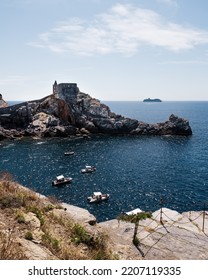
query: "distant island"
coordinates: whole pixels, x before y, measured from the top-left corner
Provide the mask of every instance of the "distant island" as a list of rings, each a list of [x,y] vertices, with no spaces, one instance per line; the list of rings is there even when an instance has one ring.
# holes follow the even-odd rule
[[[153,99],[149,98],[148,99],[144,99],[143,102],[162,102],[162,100],[158,98]]]

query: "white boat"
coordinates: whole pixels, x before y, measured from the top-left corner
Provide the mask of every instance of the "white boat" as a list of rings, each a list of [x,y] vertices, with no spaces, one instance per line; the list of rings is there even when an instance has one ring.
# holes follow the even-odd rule
[[[65,152],[64,155],[68,156],[69,155],[74,155],[75,152],[73,151],[67,151],[69,152]]]
[[[91,173],[96,171],[96,167],[92,166],[87,166],[83,169],[81,169],[81,173]]]
[[[91,203],[97,203],[102,202],[108,200],[110,195],[108,194],[103,194],[100,192],[93,192],[93,195],[87,198],[88,202]]]
[[[139,208],[137,208],[133,210],[128,212],[125,212],[126,215],[135,215],[139,213],[144,212]]]
[[[65,184],[70,183],[72,182],[72,178],[70,177],[65,177],[62,175],[58,176],[57,176],[55,180],[52,182],[52,185],[57,186],[57,185],[61,185]]]

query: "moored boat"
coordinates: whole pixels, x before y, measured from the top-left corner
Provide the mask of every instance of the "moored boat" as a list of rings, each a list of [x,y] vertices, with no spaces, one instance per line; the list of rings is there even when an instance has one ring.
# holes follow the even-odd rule
[[[70,183],[72,182],[72,178],[70,177],[65,177],[62,175],[59,176],[58,175],[54,181],[52,181],[52,185],[57,186],[57,185],[61,185],[65,184]]]
[[[94,166],[87,166],[83,169],[81,169],[81,173],[92,173],[96,171],[96,167]]]
[[[137,208],[133,210],[128,212],[125,212],[126,215],[135,215],[139,213],[144,212],[139,208]]]
[[[100,192],[93,192],[92,196],[89,196],[87,199],[89,203],[97,203],[101,202],[106,201],[108,200],[110,195],[108,194],[103,194]]]
[[[64,155],[68,156],[69,155],[74,155],[76,153],[73,151],[67,151],[69,152],[65,152]]]

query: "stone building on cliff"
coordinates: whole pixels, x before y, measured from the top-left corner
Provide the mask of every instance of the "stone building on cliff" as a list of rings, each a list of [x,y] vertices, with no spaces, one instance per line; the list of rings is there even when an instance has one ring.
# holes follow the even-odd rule
[[[77,100],[77,95],[79,92],[79,88],[78,88],[76,83],[63,83],[57,84],[57,81],[55,81],[53,85],[53,94],[56,98],[65,100],[67,102],[71,103],[75,103],[76,98]]]

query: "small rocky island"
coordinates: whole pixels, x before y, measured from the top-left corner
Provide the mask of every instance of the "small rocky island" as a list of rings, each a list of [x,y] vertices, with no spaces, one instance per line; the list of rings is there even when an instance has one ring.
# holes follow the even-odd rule
[[[80,134],[85,135],[103,133],[101,134],[121,135],[125,134],[138,135],[180,135],[187,136],[193,134],[188,121],[172,114],[167,121],[161,123],[149,124],[138,120],[125,117],[111,112],[110,108],[96,99],[87,94],[80,91],[76,83],[61,83],[59,84],[55,81],[52,94],[41,99],[25,102],[11,106],[2,106],[0,109],[0,140],[7,138],[13,138],[25,136],[42,137],[64,137]]]

